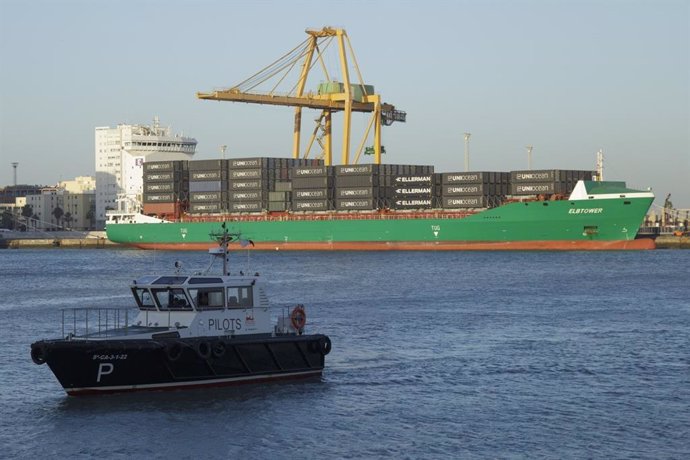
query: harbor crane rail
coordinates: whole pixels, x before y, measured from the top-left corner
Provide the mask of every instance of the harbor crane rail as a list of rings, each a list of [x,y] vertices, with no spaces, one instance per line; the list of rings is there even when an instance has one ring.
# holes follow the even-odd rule
[[[315,140],[320,144],[325,164],[332,165],[332,113],[343,112],[343,126],[341,162],[345,165],[350,164],[350,144],[352,112],[372,113],[353,163],[358,162],[372,126],[374,127],[374,162],[380,165],[382,152],[381,139],[381,126],[406,121],[406,113],[396,109],[393,105],[381,102],[381,96],[374,93],[374,87],[364,84],[350,41],[345,30],[326,27],[319,30],[306,29],[308,38],[277,60],[242,82],[230,88],[216,90],[211,92],[197,92],[197,99],[238,102],[294,107],[293,158],[300,158],[302,109],[307,108],[322,110],[303,156],[307,158]],[[337,43],[339,62],[342,81],[332,80],[324,62],[324,54],[333,41]],[[321,67],[325,81],[319,84],[317,92],[304,92],[311,69],[318,63]],[[294,69],[300,69],[298,79],[287,92],[279,92],[278,88],[289,83],[288,77]],[[356,72],[358,83],[353,83],[350,78],[350,60]],[[270,81],[274,86],[268,91],[259,91],[257,87]]]

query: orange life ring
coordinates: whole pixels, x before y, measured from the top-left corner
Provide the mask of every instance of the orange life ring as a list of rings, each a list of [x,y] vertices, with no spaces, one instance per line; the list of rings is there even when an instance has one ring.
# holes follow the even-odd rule
[[[290,320],[293,328],[299,331],[303,329],[306,323],[306,313],[302,305],[297,305],[292,311],[290,315]]]

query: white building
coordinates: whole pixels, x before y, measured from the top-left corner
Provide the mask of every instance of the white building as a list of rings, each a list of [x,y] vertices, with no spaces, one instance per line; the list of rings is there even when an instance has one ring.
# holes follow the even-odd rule
[[[143,190],[143,163],[147,161],[192,160],[197,144],[195,139],[178,135],[172,135],[170,127],[164,128],[160,127],[156,116],[153,126],[133,125],[119,125],[115,128],[105,127],[95,127],[96,210],[96,228],[104,228],[106,211],[110,209],[120,209],[117,202],[127,200],[141,203]]]
[[[96,187],[96,182],[94,177],[90,176],[78,176],[72,180],[60,181],[58,184],[58,188],[61,188],[70,193],[82,193],[95,191]]]

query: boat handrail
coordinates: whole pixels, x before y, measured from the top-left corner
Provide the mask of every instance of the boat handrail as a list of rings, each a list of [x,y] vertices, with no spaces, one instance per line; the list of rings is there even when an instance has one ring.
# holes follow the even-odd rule
[[[77,337],[84,337],[90,335],[96,335],[106,337],[110,336],[114,330],[118,330],[118,335],[127,334],[130,320],[136,318],[136,315],[139,310],[135,307],[70,307],[61,310],[62,318],[61,325],[62,337],[70,338]]]

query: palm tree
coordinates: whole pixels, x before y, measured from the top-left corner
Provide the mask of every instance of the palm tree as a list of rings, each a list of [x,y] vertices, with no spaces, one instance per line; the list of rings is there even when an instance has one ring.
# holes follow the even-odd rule
[[[74,218],[72,215],[70,211],[66,212],[63,219],[69,229],[71,230],[71,224],[73,220],[74,222]]]
[[[94,228],[95,222],[94,224],[95,218],[95,205],[93,205],[89,210],[86,215],[86,217],[88,220],[90,224],[89,228],[90,230]]]
[[[53,209],[52,214],[56,219],[56,223],[59,228],[60,225],[60,221],[63,215],[64,215],[64,211],[58,206],[57,206]]]

